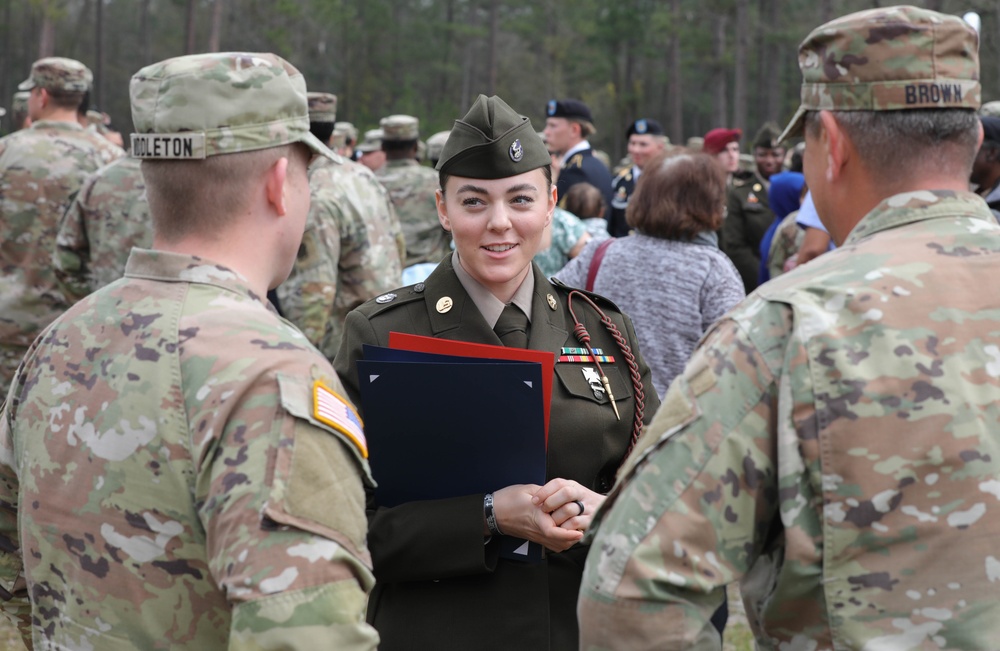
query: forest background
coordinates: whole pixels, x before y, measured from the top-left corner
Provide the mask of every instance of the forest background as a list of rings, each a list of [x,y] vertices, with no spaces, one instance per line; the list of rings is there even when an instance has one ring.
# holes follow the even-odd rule
[[[380,117],[398,112],[420,117],[423,137],[450,127],[479,93],[498,94],[542,129],[547,99],[576,97],[590,105],[599,133],[591,141],[617,158],[625,154],[625,129],[632,120],[642,117],[658,119],[676,144],[720,125],[744,129],[746,143],[767,119],[783,125],[798,105],[800,77],[797,66],[797,47],[810,30],[831,18],[861,9],[894,3],[874,0],[227,0],[0,0],[0,104],[7,107],[18,83],[28,76],[32,61],[44,55],[66,56],[84,61],[96,74],[91,105],[110,114],[115,127],[127,134],[132,130],[127,87],[130,76],[145,64],[187,53],[224,50],[269,51],[285,57],[304,73],[309,89],[338,94],[338,117],[363,130],[376,127]],[[981,15],[980,50],[984,101],[1000,98],[1000,0],[911,0],[916,5],[958,15],[975,10]]]

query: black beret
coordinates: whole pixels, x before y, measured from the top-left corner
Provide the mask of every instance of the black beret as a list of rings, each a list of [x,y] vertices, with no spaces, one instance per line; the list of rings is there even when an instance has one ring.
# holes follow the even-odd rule
[[[548,101],[546,112],[547,117],[558,117],[570,119],[581,119],[593,124],[593,119],[590,111],[586,104],[578,100],[573,99],[553,100]]]
[[[551,159],[544,143],[533,129],[529,120],[516,112],[497,96],[489,97],[480,95],[462,119],[456,121],[442,152],[436,169],[445,174],[480,179],[496,179],[514,176],[551,164]]]
[[[980,119],[982,123],[984,134],[984,142],[987,141],[1000,143],[1000,117],[986,116],[981,116]]]
[[[638,119],[630,125],[626,133],[627,138],[634,134],[647,135],[645,134],[660,136],[665,135],[662,125],[658,121],[651,119]]]

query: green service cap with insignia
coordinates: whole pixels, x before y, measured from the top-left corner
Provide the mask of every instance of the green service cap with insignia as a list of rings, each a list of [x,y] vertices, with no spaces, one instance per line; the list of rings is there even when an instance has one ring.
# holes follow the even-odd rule
[[[779,140],[779,128],[775,123],[768,122],[761,126],[753,140],[752,146],[755,148],[775,149],[781,146],[781,140]]]
[[[300,142],[318,154],[333,158],[333,153],[310,132],[306,87],[302,74],[292,65],[277,55],[266,53],[208,53],[173,58],[142,68],[131,78],[130,89],[133,122],[137,132],[132,135],[132,156],[145,159],[200,159],[210,156],[259,150]]]
[[[332,123],[336,122],[337,98],[335,94],[320,92],[307,92],[307,98],[309,118],[310,122],[327,122]]]
[[[780,140],[801,135],[806,112],[818,110],[851,111],[872,111],[941,108],[979,108],[981,99],[979,76],[978,37],[975,30],[960,18],[910,6],[897,6],[857,12],[824,24],[809,34],[799,47],[799,66],[803,76],[800,107],[782,134]]]
[[[79,61],[67,58],[57,57],[45,57],[34,62],[31,69],[30,77],[18,85],[18,90],[29,91],[36,87],[42,88],[48,91],[68,93],[83,93],[89,90],[94,77],[89,68]]]
[[[550,164],[551,160],[545,145],[532,128],[530,120],[516,112],[497,96],[489,97],[481,94],[464,117],[456,121],[442,152],[437,168],[442,173],[470,178],[493,179],[515,176]]]

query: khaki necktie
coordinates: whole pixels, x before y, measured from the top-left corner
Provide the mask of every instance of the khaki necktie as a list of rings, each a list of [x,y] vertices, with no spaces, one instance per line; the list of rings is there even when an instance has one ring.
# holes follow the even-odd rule
[[[505,346],[509,347],[526,348],[528,343],[528,332],[529,322],[527,317],[515,304],[508,304],[502,312],[495,326],[494,330]]]

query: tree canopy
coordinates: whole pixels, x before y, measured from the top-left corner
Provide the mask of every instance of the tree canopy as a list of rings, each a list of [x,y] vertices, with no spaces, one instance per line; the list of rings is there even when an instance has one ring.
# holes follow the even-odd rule
[[[376,126],[381,116],[402,112],[420,117],[423,136],[448,128],[479,93],[497,93],[541,129],[548,98],[577,97],[591,106],[599,132],[591,141],[616,157],[624,153],[626,126],[636,117],[659,119],[675,143],[718,126],[741,127],[749,138],[764,121],[785,122],[797,108],[800,78],[797,66],[797,46],[811,29],[839,14],[889,3],[873,0],[433,0],[0,0],[2,64],[0,68],[0,104],[5,106],[35,59],[49,55],[69,56],[85,62],[96,73],[91,105],[110,114],[116,127],[126,133],[131,129],[127,87],[130,76],[143,65],[183,53],[218,50],[271,51],[285,57],[305,74],[309,88],[338,94],[338,117],[364,129]],[[981,62],[984,100],[1000,99],[1000,4],[994,0],[911,0],[912,4],[956,14],[972,10],[981,14]]]

